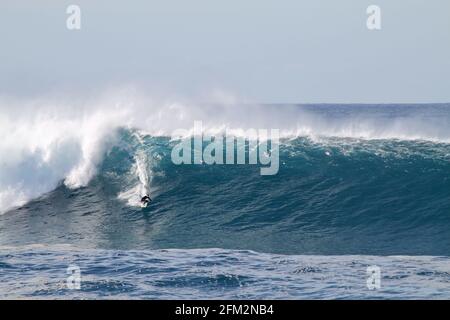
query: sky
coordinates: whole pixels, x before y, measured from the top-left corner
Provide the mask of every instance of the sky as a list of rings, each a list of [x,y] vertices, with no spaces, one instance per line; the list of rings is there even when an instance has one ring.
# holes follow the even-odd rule
[[[19,0],[1,0],[0,5],[0,95],[24,97],[59,92],[92,92],[118,86],[135,85],[150,91],[179,96],[200,96],[210,91],[219,90],[259,103],[417,103],[450,102],[450,1],[446,0],[233,0],[141,0],[120,1],[102,0],[43,0],[39,1]],[[66,26],[67,6],[75,4],[81,8],[81,30],[68,30]],[[367,15],[366,10],[369,5],[378,5],[381,9],[381,30],[369,30],[366,25]]]

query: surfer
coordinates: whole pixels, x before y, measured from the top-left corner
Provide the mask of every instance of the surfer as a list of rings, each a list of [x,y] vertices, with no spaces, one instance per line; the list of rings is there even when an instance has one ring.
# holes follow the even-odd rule
[[[141,198],[141,204],[144,208],[145,207],[152,201],[150,197],[148,197],[150,196],[146,194],[145,196]]]

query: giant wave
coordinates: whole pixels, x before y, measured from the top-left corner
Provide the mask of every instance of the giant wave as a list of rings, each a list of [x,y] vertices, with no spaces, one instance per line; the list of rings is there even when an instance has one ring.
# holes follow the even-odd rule
[[[5,244],[44,243],[80,243],[87,247],[135,249],[213,247],[256,250],[267,252],[305,254],[448,254],[450,246],[447,230],[450,225],[450,162],[450,119],[448,105],[304,105],[200,104],[153,101],[147,97],[121,94],[120,100],[109,98],[70,104],[54,101],[2,101],[0,155],[0,209],[10,213],[0,217],[0,225],[16,225],[2,231],[1,242]],[[242,130],[250,128],[280,128],[281,136],[279,173],[271,177],[260,177],[258,167],[247,165],[173,165],[169,154],[176,141],[170,138],[172,130],[192,127],[195,120],[203,120],[205,133],[219,135],[227,128]],[[142,188],[149,188],[155,201],[144,211],[136,205]]]

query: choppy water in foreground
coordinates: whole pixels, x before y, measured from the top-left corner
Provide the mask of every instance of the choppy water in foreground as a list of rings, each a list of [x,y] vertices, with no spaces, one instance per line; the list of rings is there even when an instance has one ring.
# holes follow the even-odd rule
[[[262,254],[250,251],[211,249],[132,251],[110,250],[79,250],[66,246],[41,247],[37,246],[24,248],[0,248],[0,298],[83,299],[136,299],[140,298],[157,299],[370,299],[450,299],[450,259],[446,257],[370,256],[319,256]],[[381,280],[379,289],[369,290],[367,286],[367,266],[380,266]],[[80,289],[69,289],[67,283],[67,268],[74,265],[81,269]]]

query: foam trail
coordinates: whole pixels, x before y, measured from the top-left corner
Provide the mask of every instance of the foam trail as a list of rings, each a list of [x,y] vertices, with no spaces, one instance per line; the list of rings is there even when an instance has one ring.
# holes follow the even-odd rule
[[[148,164],[147,165],[146,157],[144,153],[139,153],[136,157],[136,169],[137,175],[139,179],[141,187],[141,190],[140,195],[143,196],[148,195],[150,191],[149,188],[150,180],[147,172],[147,168]]]
[[[138,151],[135,157],[135,163],[132,168],[131,181],[137,180],[134,185],[134,186],[118,195],[118,198],[127,202],[131,206],[137,207],[141,205],[140,200],[144,195],[150,195],[150,189],[151,177],[152,173],[149,167],[148,160],[146,154],[142,151]]]

